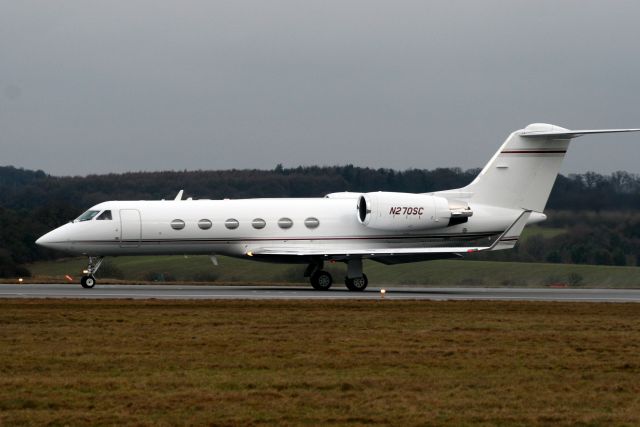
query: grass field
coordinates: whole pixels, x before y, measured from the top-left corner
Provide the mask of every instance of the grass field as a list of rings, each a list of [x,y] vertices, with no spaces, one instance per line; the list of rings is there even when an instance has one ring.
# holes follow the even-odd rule
[[[403,425],[640,425],[640,304],[611,304],[514,302],[257,302],[239,301],[193,302],[85,301],[18,301],[0,300],[0,425],[30,424],[35,425],[186,425],[353,425],[376,424]]]
[[[640,267],[625,267],[532,263],[500,262],[461,260],[444,260],[392,266],[387,266],[374,262],[365,262],[365,270],[372,285],[390,285],[479,286],[496,286],[531,287],[562,283],[572,286],[585,287],[620,287],[629,288],[640,287]],[[158,279],[221,283],[237,282],[254,283],[307,283],[303,277],[304,265],[279,265],[220,257],[220,266],[214,267],[207,256],[160,256],[156,257],[120,257],[107,260],[128,280],[141,280],[153,277]],[[28,267],[37,276],[63,281],[66,273],[77,279],[86,265],[84,257],[64,260],[37,263]],[[328,264],[328,270],[333,273],[336,284],[340,284],[346,270],[344,263]],[[108,269],[102,271],[108,277]]]

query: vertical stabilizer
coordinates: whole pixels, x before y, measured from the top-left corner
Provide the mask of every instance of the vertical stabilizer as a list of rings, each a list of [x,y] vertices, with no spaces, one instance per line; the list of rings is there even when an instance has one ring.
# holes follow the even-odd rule
[[[592,134],[638,132],[640,129],[617,129],[571,130],[548,124],[535,123],[511,134],[471,184],[461,189],[439,192],[453,195],[457,193],[475,203],[494,206],[542,212],[545,206],[572,138]]]
[[[532,124],[521,130],[516,131],[511,134],[471,184],[460,190],[474,194],[470,197],[474,203],[542,212],[544,208],[568,148],[571,136],[563,132],[571,132],[557,126],[542,124]],[[554,134],[546,137],[530,138],[525,135],[534,132],[554,132]]]

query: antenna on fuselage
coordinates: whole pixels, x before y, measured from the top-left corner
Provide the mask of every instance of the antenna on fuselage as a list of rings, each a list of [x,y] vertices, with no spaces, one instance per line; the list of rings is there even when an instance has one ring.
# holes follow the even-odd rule
[[[177,201],[182,200],[183,192],[185,190],[180,190],[174,200],[175,200]]]

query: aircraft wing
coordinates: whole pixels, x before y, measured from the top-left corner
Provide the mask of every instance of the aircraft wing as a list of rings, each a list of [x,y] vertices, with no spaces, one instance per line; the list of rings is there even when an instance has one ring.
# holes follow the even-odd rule
[[[532,211],[525,210],[517,218],[490,246],[481,246],[429,247],[395,248],[346,248],[342,249],[309,247],[294,246],[288,247],[283,246],[255,248],[245,254],[251,257],[322,257],[334,260],[343,260],[352,257],[389,259],[393,257],[422,257],[426,259],[442,258],[481,251],[507,249],[512,248],[516,243]]]

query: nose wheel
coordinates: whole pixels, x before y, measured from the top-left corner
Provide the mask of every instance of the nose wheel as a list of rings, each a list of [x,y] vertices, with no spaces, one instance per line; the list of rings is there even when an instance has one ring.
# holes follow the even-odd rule
[[[95,286],[96,282],[95,277],[93,276],[86,275],[81,277],[81,286],[84,288],[92,288]]]
[[[104,257],[94,257],[90,256],[88,259],[88,268],[84,271],[85,275],[81,279],[80,283],[83,288],[93,288],[96,283],[95,274],[101,266]]]

